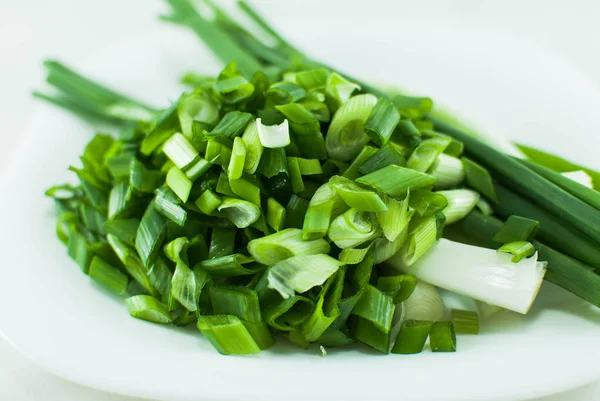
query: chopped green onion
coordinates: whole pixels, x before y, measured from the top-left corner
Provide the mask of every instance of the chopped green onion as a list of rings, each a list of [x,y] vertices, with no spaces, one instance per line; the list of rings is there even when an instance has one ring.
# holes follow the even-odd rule
[[[479,192],[489,200],[493,201],[494,203],[498,203],[498,200],[493,182],[489,171],[477,163],[467,158],[463,157],[462,160],[465,172],[466,180],[467,184]]]
[[[193,183],[180,169],[176,167],[172,167],[167,174],[166,179],[166,183],[169,188],[174,192],[180,200],[186,203],[190,194]]]
[[[215,140],[208,140],[206,146],[205,159],[208,160],[225,168],[229,165],[231,157],[231,149]]]
[[[443,318],[445,311],[444,303],[437,289],[432,285],[418,279],[410,296],[403,302],[404,310],[404,318],[407,320],[430,320],[435,321]]]
[[[239,228],[244,228],[249,226],[257,221],[261,214],[261,210],[256,204],[244,200],[232,198],[224,198],[220,205],[217,208],[218,211],[224,213],[231,222]]]
[[[288,164],[290,159],[296,159],[299,169],[301,175],[317,175],[323,172],[321,165],[318,159],[307,159],[303,158],[290,157],[288,160]]]
[[[276,263],[268,270],[268,281],[269,287],[278,291],[283,298],[288,298],[294,295],[294,291],[299,293],[303,293],[315,286],[323,284],[328,278],[336,272],[341,264],[339,261],[325,254],[314,254],[312,255],[300,255],[294,256]]]
[[[232,315],[216,315],[214,316],[199,316],[197,325],[202,334],[206,337],[219,353],[226,355],[238,355],[255,354],[260,352],[260,348],[239,318]]]
[[[286,221],[286,209],[273,198],[268,198],[267,203],[267,222],[271,228],[276,231],[281,231],[285,225]]]
[[[259,165],[263,152],[264,148],[260,139],[258,131],[257,122],[252,120],[247,126],[242,136],[243,141],[246,149],[246,155],[244,165],[244,171],[250,174],[254,174]]]
[[[193,182],[202,176],[212,167],[214,160],[208,161],[202,158],[198,158],[185,172],[186,176]]]
[[[328,242],[323,239],[310,240],[308,241],[302,239],[302,231],[296,228],[289,228],[279,232],[250,241],[247,246],[248,251],[256,261],[262,264],[270,266],[293,256],[306,255],[327,254],[331,250]]]
[[[385,145],[380,149],[371,157],[364,163],[360,166],[359,171],[363,174],[368,174],[390,165],[404,166],[406,162],[405,158],[391,145]]]
[[[367,285],[362,296],[352,311],[353,314],[367,320],[375,325],[379,329],[386,333],[390,331],[395,308],[392,298],[376,288],[370,285]]]
[[[327,234],[331,220],[334,215],[335,210],[338,196],[328,183],[320,186],[311,199],[307,210],[305,216],[303,224],[303,240],[312,240],[322,238]]]
[[[287,165],[293,192],[296,194],[300,193],[304,191],[305,187],[302,177],[298,161],[299,158],[291,157],[287,159]]]
[[[223,103],[228,104],[237,104],[249,99],[254,92],[254,86],[236,70],[236,62],[234,61],[225,67],[218,77],[213,86],[215,92]]]
[[[357,84],[349,81],[342,76],[336,72],[332,72],[329,76],[326,83],[326,93],[335,101],[337,106],[344,105],[350,98],[350,97],[355,90],[359,90],[361,87]]]
[[[463,334],[479,334],[479,321],[478,314],[475,312],[463,310],[453,309],[451,311],[451,320],[454,325],[456,333]]]
[[[234,254],[207,260],[205,260],[199,263],[199,267],[214,275],[224,277],[255,274],[256,273],[264,268],[264,266],[253,264],[253,259],[247,257],[247,256],[239,254]]]
[[[307,108],[300,104],[295,103],[291,103],[283,106],[276,106],[276,109],[284,115],[289,122],[290,127],[293,134],[294,144],[296,145],[299,155],[308,158],[327,159],[327,154],[325,141],[321,132],[320,123]],[[290,156],[298,156],[291,153]]]
[[[135,237],[141,220],[135,219],[127,219],[125,220],[114,220],[108,221],[104,224],[107,234],[113,235],[129,244],[133,245],[135,241]]]
[[[289,82],[277,82],[279,83],[272,84],[266,92],[265,94],[267,98],[277,105],[282,105],[290,103],[295,102],[302,99],[306,96],[306,91],[301,87],[293,83]]]
[[[137,192],[144,194],[151,193],[157,188],[158,180],[158,175],[156,171],[146,169],[144,165],[139,161],[137,159],[133,159],[130,168],[130,178],[129,183],[131,188]]]
[[[208,138],[221,137],[232,139],[241,135],[249,123],[254,120],[254,116],[252,114],[236,111],[232,111],[227,113],[213,130],[205,134]]]
[[[220,206],[222,202],[219,196],[209,189],[206,189],[202,194],[195,202],[195,204],[204,214],[210,215]]]
[[[332,240],[339,248],[343,249],[353,247],[364,243],[370,240],[381,236],[381,231],[374,215],[352,208],[334,219],[329,228],[328,235],[330,240]]]
[[[160,214],[156,209],[153,203],[151,203],[146,210],[140,222],[137,232],[135,243],[135,247],[143,263],[147,268],[151,266],[164,240],[167,223],[167,219]]]
[[[365,145],[368,143],[369,139],[364,129],[364,125],[369,115],[377,102],[377,98],[370,94],[363,94],[352,97],[340,107],[334,115],[326,137],[326,145],[327,151],[330,157],[337,160],[344,161],[350,160],[357,156]]]
[[[398,112],[394,104],[384,98],[379,98],[372,110],[365,124],[365,131],[374,143],[381,147],[381,146],[385,145],[390,138],[400,119]]]
[[[163,151],[172,162],[180,169],[184,169],[190,165],[198,156],[198,152],[188,140],[180,133],[176,133],[166,141],[163,146]]]
[[[330,73],[327,69],[323,68],[314,69],[306,70],[295,73],[295,79],[296,83],[308,91],[315,89],[321,89],[326,87],[327,81],[329,77]]]
[[[539,227],[539,222],[535,220],[513,215],[509,217],[507,221],[502,226],[493,238],[493,240],[503,244],[515,241],[527,241],[533,238]]]
[[[353,336],[357,340],[385,354],[389,353],[389,347],[391,339],[391,331],[386,332],[377,327],[374,323],[365,318],[357,317],[356,319]]]
[[[410,193],[409,206],[412,209],[421,216],[431,215],[441,211],[448,206],[448,199],[443,195],[439,193],[433,192],[427,189],[422,190],[417,190]]]
[[[258,136],[263,147],[268,148],[282,148],[290,144],[289,127],[288,120],[284,120],[281,124],[269,126],[263,125],[259,117],[256,121]]]
[[[379,150],[371,146],[365,146],[363,148],[343,174],[343,177],[353,180],[357,178],[361,175],[359,171],[363,164],[372,158]]]
[[[236,230],[231,228],[214,228],[212,231],[209,251],[208,258],[211,259],[229,255],[233,253],[234,249],[235,243]]]
[[[379,238],[374,241],[374,259],[376,264],[381,263],[389,259],[398,253],[405,244],[408,237],[408,230],[404,229],[400,234],[394,241],[390,241],[383,237]]]
[[[131,198],[131,191],[127,182],[123,181],[117,184],[110,190],[108,205],[108,219],[118,219],[128,217],[127,215],[131,213],[131,207],[136,203]]]
[[[305,215],[309,205],[309,201],[296,195],[292,195],[289,200],[288,204],[286,206],[286,212],[285,225],[290,228],[302,228],[305,217]]]
[[[258,296],[255,290],[244,287],[236,286],[214,285],[210,287],[210,298],[213,308],[214,314],[219,315],[233,315],[239,318],[243,321],[257,324],[262,321],[261,313]]]
[[[286,298],[275,304],[266,308],[263,312],[263,316],[267,324],[279,330],[286,331],[291,331],[300,326],[311,314],[314,308],[314,303],[311,299],[301,296],[291,296],[293,297]]]
[[[429,249],[435,245],[437,238],[437,234],[436,219],[434,215],[419,219],[414,219],[411,223],[412,228],[410,229],[409,236],[409,240],[401,252],[402,258],[406,266],[410,266],[420,259]]]
[[[181,205],[180,199],[168,188],[160,188],[157,192],[154,204],[158,212],[180,226],[183,227],[187,219],[187,212]]]
[[[344,269],[341,269],[326,282],[319,293],[315,307],[312,314],[303,322],[302,328],[302,332],[306,340],[310,342],[317,341],[321,336],[333,323],[340,316],[340,311],[338,306],[340,301],[344,284]]]
[[[409,209],[410,194],[407,194],[407,197],[402,201],[397,201],[387,196],[382,197],[388,211],[378,212],[377,217],[385,237],[390,241],[395,241],[402,232],[406,230],[415,211]]]
[[[456,338],[454,324],[450,321],[440,321],[433,323],[430,333],[430,345],[433,352],[456,352]]]
[[[535,249],[531,243],[526,241],[514,241],[505,244],[497,250],[500,252],[504,252],[512,254],[514,256],[510,259],[513,263],[517,263],[522,259],[531,256],[535,253]]]
[[[413,320],[408,320],[403,322],[399,333],[391,352],[397,354],[416,354],[422,351],[433,324],[433,321]]]
[[[433,176],[414,170],[394,165],[390,165],[381,169],[366,175],[357,179],[356,182],[376,188],[393,197],[400,197],[406,195],[407,191],[427,187],[435,184],[436,180]]]
[[[427,172],[438,180],[434,185],[434,189],[444,189],[453,188],[462,183],[465,177],[465,171],[463,164],[460,159],[442,153],[437,158],[429,170]]]
[[[183,136],[190,140],[194,138],[193,127],[195,122],[200,122],[208,125],[213,126],[219,121],[219,112],[218,108],[210,98],[207,93],[201,93],[195,92],[190,94],[184,94],[180,101],[178,109],[178,116]]]
[[[147,270],[142,261],[138,256],[133,248],[113,235],[109,234],[107,236],[107,242],[123,265],[128,274],[142,286],[146,291],[152,295],[157,294],[151,283],[147,274]]]
[[[334,176],[330,179],[329,184],[349,207],[362,211],[371,212],[383,212],[387,211],[387,206],[377,193],[371,190],[366,189],[346,178],[338,176]]]
[[[164,324],[171,323],[172,319],[168,309],[165,305],[153,297],[148,295],[138,295],[125,299],[130,315],[133,317],[156,323]]]
[[[236,180],[241,178],[244,169],[246,154],[246,149],[243,140],[238,137],[234,138],[232,153],[228,169],[228,176],[229,180]]]
[[[89,276],[118,295],[123,295],[127,290],[129,282],[128,277],[117,268],[113,266],[98,256],[95,256],[92,260],[89,269]]]
[[[247,180],[242,178],[235,180],[230,180],[229,183],[230,188],[233,193],[243,199],[253,203],[257,206],[261,206],[260,188]]]
[[[228,179],[226,174],[222,172],[219,176],[216,187],[216,191],[217,193],[231,197],[237,197],[237,196],[232,190],[230,185],[230,181]]]
[[[487,216],[491,216],[494,212],[494,211],[489,203],[484,198],[480,197],[479,201],[477,202],[476,206],[483,215]]]
[[[440,191],[436,193],[443,195],[448,200],[448,204],[442,211],[446,219],[446,224],[451,224],[463,218],[473,210],[480,198],[480,196],[476,191],[465,189],[456,189],[452,190]]]
[[[434,163],[447,147],[451,143],[451,139],[439,138],[427,139],[421,142],[413,152],[407,161],[406,166],[411,169],[422,172],[428,171]]]
[[[362,262],[370,250],[372,245],[361,248],[347,248],[343,249],[338,258],[342,264],[356,264]]]
[[[399,110],[400,114],[411,119],[418,119],[422,117],[433,109],[433,102],[430,98],[424,97],[417,97],[402,95],[395,95],[392,100],[393,102]]]
[[[377,288],[386,294],[392,297],[394,305],[406,300],[410,297],[415,289],[417,283],[416,276],[409,274],[404,274],[402,275],[379,277],[377,284]]]

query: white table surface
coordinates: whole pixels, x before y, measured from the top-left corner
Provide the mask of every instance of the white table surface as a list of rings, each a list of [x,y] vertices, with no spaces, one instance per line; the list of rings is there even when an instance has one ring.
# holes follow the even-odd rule
[[[42,82],[41,59],[55,57],[66,61],[75,60],[99,47],[156,26],[156,17],[165,7],[160,0],[111,0],[93,1],[71,0],[0,0],[0,172],[19,140],[35,105],[29,93]],[[596,0],[512,0],[496,1],[474,0],[434,0],[418,1],[411,0],[327,1],[306,0],[302,1],[265,0],[257,2],[259,8],[269,16],[287,14],[302,17],[311,8],[321,11],[316,15],[310,12],[311,18],[327,18],[329,9],[338,18],[352,18],[359,23],[365,19],[376,21],[383,19],[400,23],[404,20],[450,21],[475,32],[490,31],[516,36],[521,40],[530,41],[560,54],[600,85],[600,55],[597,44],[600,28],[597,22],[600,16],[600,3]],[[56,401],[84,400],[91,401],[133,401],[133,398],[109,394],[68,382],[38,368],[10,346],[8,342],[0,337],[0,399],[18,401],[33,400]],[[588,401],[600,399],[600,381],[578,389],[530,401]],[[52,135],[41,131],[39,135]]]

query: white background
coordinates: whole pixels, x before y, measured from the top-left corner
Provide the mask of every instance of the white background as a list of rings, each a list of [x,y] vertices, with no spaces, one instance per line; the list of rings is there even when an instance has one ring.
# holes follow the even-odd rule
[[[29,93],[42,82],[41,59],[55,57],[65,61],[76,60],[111,42],[151,29],[157,24],[156,17],[164,7],[160,0],[109,0],[95,1],[73,0],[0,0],[0,172],[22,134],[35,105]],[[328,18],[347,18],[359,23],[396,22],[400,24],[405,20],[441,21],[455,23],[477,34],[484,31],[498,32],[532,42],[561,55],[600,85],[600,56],[597,41],[600,36],[600,2],[593,0],[558,1],[554,0],[508,0],[488,1],[482,0],[416,1],[412,0],[386,1],[306,1],[258,1],[259,8],[273,21],[280,15],[292,15],[326,23]],[[0,400],[31,400],[62,401],[77,400],[130,401],[135,399],[111,395],[67,382],[41,370],[25,359],[4,340],[0,338]],[[588,401],[600,399],[600,382],[576,390],[534,401]],[[24,318],[35,319],[35,311],[23,311]],[[24,283],[10,283],[10,278],[3,278],[5,285],[24,285]],[[38,135],[53,135],[50,131]],[[570,103],[565,98],[565,108]]]

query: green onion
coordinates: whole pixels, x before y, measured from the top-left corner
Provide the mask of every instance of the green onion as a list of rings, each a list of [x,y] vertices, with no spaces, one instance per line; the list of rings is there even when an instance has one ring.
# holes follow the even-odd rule
[[[286,209],[273,198],[268,198],[267,203],[267,222],[271,228],[276,231],[281,231],[285,225],[286,219]]]
[[[428,113],[433,109],[433,102],[430,98],[424,97],[417,97],[402,95],[395,95],[392,100],[398,109],[401,115],[413,119],[418,119]]]
[[[431,216],[419,219],[413,219],[409,233],[409,240],[401,252],[402,258],[406,266],[410,266],[418,260],[436,243],[437,229],[435,216]]]
[[[206,143],[205,159],[210,161],[223,167],[225,167],[229,165],[231,157],[231,150],[226,146],[220,143],[215,140],[208,140]]]
[[[504,252],[512,254],[513,256],[511,260],[514,263],[518,262],[522,259],[530,256],[535,253],[535,249],[532,244],[526,241],[514,241],[505,244],[497,250],[500,252]]]
[[[450,139],[440,138],[433,138],[431,139],[427,139],[421,142],[412,153],[406,162],[406,166],[411,169],[422,172],[428,171],[434,163],[452,141]]]
[[[372,110],[365,124],[365,131],[374,143],[381,147],[387,143],[390,138],[400,119],[398,112],[394,104],[388,100],[380,97]]]
[[[302,329],[302,333],[306,340],[310,342],[317,341],[322,335],[333,323],[340,316],[340,311],[338,306],[340,301],[344,284],[344,270],[340,269],[337,273],[328,280],[322,288],[319,294],[313,313],[303,322]]]
[[[262,213],[260,209],[256,204],[244,200],[226,197],[217,208],[218,211],[222,213],[238,228],[244,228],[249,226],[257,221]]]
[[[270,266],[293,256],[306,255],[327,254],[330,250],[330,246],[324,239],[320,239],[305,241],[302,238],[302,231],[295,228],[289,228],[273,234],[252,240],[247,245],[248,251],[256,261],[262,264]]]
[[[383,262],[389,259],[398,253],[406,243],[408,236],[408,230],[404,229],[400,234],[394,241],[390,241],[385,238],[378,238],[373,242],[374,246],[374,255],[375,263],[378,264]]]
[[[368,253],[371,249],[372,243],[367,246],[362,248],[347,248],[343,249],[338,258],[342,264],[356,264],[362,262]]]
[[[281,124],[269,126],[263,125],[259,117],[256,121],[258,136],[263,147],[268,148],[282,148],[290,144],[289,128],[289,124],[287,120],[284,120]]]
[[[554,248],[596,268],[600,268],[600,249],[595,241],[573,228],[573,226],[559,217],[554,215],[517,194],[499,185],[495,187],[500,201],[496,207],[497,214],[503,218],[507,218],[514,214],[524,217],[539,221],[540,226],[536,237]]]
[[[229,183],[230,188],[233,193],[241,198],[250,202],[260,207],[261,205],[260,188],[247,180],[242,178],[235,180],[230,180]]]
[[[443,318],[445,311],[444,303],[437,289],[432,285],[418,279],[412,293],[403,303],[404,309],[404,318],[407,320],[428,320],[435,321]]]
[[[259,136],[256,121],[252,121],[247,126],[242,136],[246,151],[246,155],[244,165],[244,171],[250,174],[254,174],[259,165],[264,149]]]
[[[328,183],[320,186],[311,199],[307,210],[305,216],[303,224],[303,240],[312,240],[322,238],[326,235],[332,218],[337,216],[336,212],[339,206],[338,196]]]
[[[288,298],[294,295],[294,291],[302,293],[310,289],[315,286],[323,284],[328,278],[336,272],[341,264],[339,261],[325,254],[314,254],[312,255],[300,255],[294,256],[276,263],[268,271],[268,281],[269,287],[278,291],[283,298]]]
[[[285,221],[285,225],[290,228],[302,228],[305,217],[305,215],[309,205],[309,201],[296,195],[292,195],[289,200],[288,204],[286,206]]]
[[[147,295],[138,295],[125,299],[130,315],[133,317],[156,323],[166,324],[172,322],[172,319],[168,309],[165,305],[151,296]]]
[[[187,212],[181,205],[180,199],[168,188],[161,188],[157,190],[154,205],[158,212],[180,226],[183,227],[187,219]]]
[[[332,176],[329,182],[330,185],[349,207],[353,208],[359,211],[372,212],[384,212],[388,210],[387,206],[377,193],[371,190],[366,189],[346,178],[338,176]]]
[[[290,103],[295,102],[302,99],[306,96],[306,91],[301,87],[293,83],[289,82],[279,82],[271,85],[265,94],[267,98],[277,105],[282,105]]]
[[[437,179],[437,181],[434,185],[434,189],[444,189],[453,188],[462,183],[465,177],[465,171],[463,164],[460,159],[442,153],[436,159],[428,171],[428,173]]]
[[[287,158],[287,165],[293,192],[297,194],[303,192],[305,188],[300,169],[298,161],[298,158],[290,157],[292,158]]]
[[[467,158],[463,157],[462,160],[465,172],[466,180],[467,184],[479,192],[488,199],[498,204],[498,201],[494,185],[491,177],[489,171],[477,163]]]
[[[451,311],[451,320],[454,325],[456,333],[463,334],[479,334],[479,321],[478,314],[475,312],[463,310],[453,309]]]
[[[215,126],[219,120],[219,111],[216,105],[210,98],[207,93],[201,93],[195,92],[190,94],[184,94],[180,100],[178,110],[177,112],[183,136],[190,140],[194,138],[193,127],[195,122],[205,123],[209,126]]]
[[[205,174],[212,166],[215,160],[208,161],[202,158],[198,158],[185,172],[186,176],[193,182],[194,182],[199,178]]]
[[[263,314],[266,323],[279,330],[286,331],[291,331],[295,328],[300,327],[305,320],[310,316],[314,308],[314,303],[311,299],[301,296],[294,296],[281,300],[277,303],[264,309]]]
[[[133,159],[130,168],[130,179],[129,183],[132,189],[139,193],[145,194],[147,193],[151,193],[157,188],[158,180],[158,176],[156,172],[151,170],[146,169],[143,164],[136,159]]]
[[[430,333],[430,345],[433,352],[456,352],[456,339],[454,325],[451,321],[440,321],[433,323]]]
[[[326,137],[326,145],[327,151],[330,157],[337,160],[344,161],[350,160],[357,156],[365,145],[369,142],[369,138],[364,130],[364,125],[369,115],[377,102],[377,98],[369,93],[352,97],[340,107],[334,115]]]
[[[146,210],[140,222],[137,232],[135,243],[135,247],[145,267],[150,267],[154,261],[156,255],[160,248],[165,237],[165,231],[167,223],[167,219],[157,212],[153,204],[151,203]]]
[[[323,172],[321,165],[318,159],[309,159],[301,158],[292,157],[288,158],[288,164],[291,158],[296,160],[301,175],[317,175]]]
[[[353,180],[360,176],[360,168],[378,152],[378,149],[370,146],[365,146],[363,148],[343,174],[343,177]]]
[[[114,220],[108,221],[104,224],[107,234],[111,234],[124,241],[131,245],[133,245],[135,241],[135,236],[136,236],[138,227],[141,221],[137,219],[127,219],[125,220]]]
[[[231,111],[224,115],[224,116],[215,128],[211,131],[205,134],[208,138],[221,137],[232,139],[235,137],[242,135],[247,125],[254,120],[254,116],[252,114],[236,111]]]
[[[237,104],[249,99],[254,92],[254,87],[242,74],[237,71],[236,62],[233,61],[225,67],[219,75],[213,86],[215,92],[223,103],[228,104]]]
[[[170,107],[162,111],[155,123],[153,128],[143,140],[140,146],[140,150],[142,154],[147,156],[151,154],[176,132],[180,129],[178,115],[179,101],[176,102],[172,103]]]
[[[206,337],[219,353],[226,355],[242,355],[260,353],[260,348],[242,322],[238,317],[231,315],[216,315],[214,316],[199,316],[197,325],[202,334]]]
[[[397,354],[416,354],[422,351],[433,324],[432,321],[408,320],[403,322],[399,333],[391,352]]]
[[[231,255],[215,258],[208,260],[204,260],[198,264],[199,267],[214,275],[224,277],[255,274],[264,268],[263,266],[252,263],[253,259],[247,257],[247,256],[239,254],[233,254]]]
[[[166,183],[169,188],[174,192],[181,201],[187,202],[188,198],[190,194],[193,183],[180,169],[176,167],[172,167],[167,174],[166,179]]]
[[[128,277],[117,268],[113,266],[101,258],[97,256],[92,259],[89,269],[89,274],[93,279],[120,296],[126,293],[129,282]]]
[[[294,143],[297,147],[299,154],[305,158],[312,157],[319,159],[326,159],[327,155],[325,143],[321,130],[319,122],[305,106],[295,103],[291,103],[283,106],[276,106],[276,109],[284,115],[289,122],[290,127],[293,134]]]
[[[520,162],[526,165],[526,166],[563,189],[583,201],[597,209],[600,210],[600,194],[595,190],[579,183],[567,177],[548,168],[526,160],[520,160]]]
[[[198,152],[188,140],[180,133],[176,133],[166,141],[163,146],[163,151],[172,162],[180,169],[184,169],[190,165],[198,156]]]
[[[356,182],[376,188],[393,197],[401,197],[406,195],[407,191],[431,186],[437,181],[434,177],[424,173],[403,167],[390,165],[381,169],[366,175],[357,179]]]
[[[480,195],[474,191],[466,189],[456,189],[454,190],[440,191],[436,193],[443,195],[448,200],[448,204],[442,211],[446,219],[446,224],[451,224],[463,218],[473,210],[480,198]]]
[[[377,217],[380,225],[385,236],[389,241],[395,241],[402,232],[406,230],[414,212],[409,209],[410,194],[407,194],[407,197],[402,201],[397,201],[387,196],[383,196],[383,200],[387,208],[387,211],[377,213]]]
[[[402,275],[379,277],[377,284],[377,288],[386,294],[392,297],[394,305],[404,301],[409,298],[415,289],[417,283],[416,276],[409,274],[405,275]]]
[[[534,237],[539,227],[539,222],[535,220],[513,215],[509,217],[507,221],[503,225],[493,238],[493,240],[503,244],[518,241],[527,241]]]
[[[560,157],[543,151],[536,147],[536,148],[531,147],[521,144],[516,144],[517,147],[528,159],[537,164],[545,167],[551,170],[561,173],[576,171],[583,171],[592,178],[593,184],[593,188],[596,189],[600,187],[600,173],[595,171],[573,163]]]
[[[347,102],[354,91],[360,89],[360,86],[357,84],[349,81],[342,76],[335,72],[332,72],[329,76],[326,83],[326,91],[329,96],[335,101],[337,106],[343,105]]]
[[[378,170],[389,165],[405,166],[406,162],[405,158],[391,145],[386,145],[381,148],[371,157],[360,166],[359,171],[363,174],[368,174]]]
[[[229,180],[236,180],[241,178],[244,169],[246,154],[246,149],[242,138],[236,137],[233,142],[232,157],[231,157],[228,169],[228,176]]]
[[[366,285],[365,291],[352,311],[353,314],[367,320],[375,325],[379,329],[385,332],[389,332],[391,330],[392,322],[392,318],[394,314],[395,306],[391,297],[371,285]]]
[[[136,253],[134,249],[116,237],[108,233],[107,238],[107,242],[123,265],[124,268],[129,275],[143,288],[152,295],[156,295],[156,292],[151,283],[147,274],[147,270],[141,260]]]
[[[427,216],[444,210],[448,205],[448,199],[443,194],[429,191],[431,190],[423,189],[425,190],[418,190],[414,191],[410,194],[410,198],[408,202],[410,208],[420,216]]]
[[[377,327],[374,323],[364,318],[358,317],[357,316],[353,335],[355,339],[385,354],[389,353],[389,346],[391,339],[391,331],[386,332]]]
[[[381,236],[381,231],[374,215],[367,212],[363,212],[352,208],[335,218],[329,227],[328,236],[339,248],[343,249],[353,247],[364,243],[370,240]]]
[[[208,256],[209,259],[211,259],[229,255],[233,253],[234,249],[236,232],[237,230],[230,228],[213,228],[211,236],[210,246]]]
[[[480,198],[476,205],[480,212],[486,216],[490,216],[495,213],[494,212],[494,211],[489,203],[484,198],[480,197]]]
[[[204,214],[210,215],[221,205],[222,201],[219,196],[209,189],[206,189],[202,194],[195,202],[195,204]]]
[[[210,298],[213,308],[214,314],[219,315],[233,315],[239,318],[243,321],[256,324],[260,323],[262,319],[258,296],[255,290],[244,287],[236,286],[214,285],[210,287]]]

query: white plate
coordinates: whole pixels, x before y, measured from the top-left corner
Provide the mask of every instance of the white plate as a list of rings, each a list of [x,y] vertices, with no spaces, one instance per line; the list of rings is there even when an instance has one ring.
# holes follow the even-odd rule
[[[0,330],[8,340],[30,358],[56,375],[97,388],[142,397],[181,400],[372,400],[473,401],[512,400],[540,396],[581,385],[600,377],[597,359],[600,342],[599,311],[556,288],[546,288],[527,318],[510,314],[484,325],[480,336],[459,336],[459,353],[435,354],[427,351],[415,356],[378,355],[364,348],[331,350],[326,358],[281,344],[255,357],[221,357],[194,329],[177,330],[130,318],[122,300],[106,293],[81,273],[54,235],[55,219],[51,202],[43,197],[45,187],[72,179],[65,169],[76,160],[92,133],[91,127],[49,106],[41,106],[19,151],[12,157],[0,188],[1,253]],[[600,109],[600,92],[563,61],[536,48],[503,36],[466,34],[450,27],[421,25],[312,26],[288,24],[285,28],[299,44],[324,60],[371,81],[386,82],[434,97],[489,133],[536,143],[594,166],[598,138],[589,134],[598,126],[593,112]],[[180,73],[192,69],[215,72],[218,66],[189,34],[162,27],[155,32],[97,52],[95,56],[76,66],[128,92],[159,105],[177,97],[181,89],[175,83]]]

